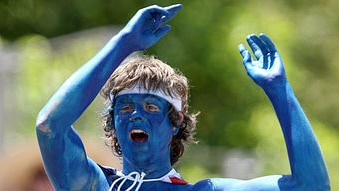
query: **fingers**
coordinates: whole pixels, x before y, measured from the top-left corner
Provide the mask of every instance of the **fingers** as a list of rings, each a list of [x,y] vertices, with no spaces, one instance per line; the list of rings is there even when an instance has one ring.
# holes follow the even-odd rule
[[[274,59],[275,54],[276,56],[277,51],[275,46],[268,36],[262,33],[258,36],[254,34],[249,35],[246,39],[255,56],[257,60],[259,60],[262,65],[261,67],[265,69],[267,69],[271,68],[273,63],[272,62]]]
[[[243,44],[240,44],[238,47],[238,49],[240,53],[243,58],[243,63],[246,69],[247,71],[248,69],[252,63],[253,60],[250,53],[245,47]]]
[[[155,32],[155,36],[159,38],[159,39],[166,35],[171,28],[171,26],[167,25],[164,26],[160,28]]]
[[[265,43],[268,47],[268,48],[270,51],[271,52],[277,52],[277,50],[274,44],[269,37],[265,34],[262,33],[259,35],[260,37]]]
[[[148,7],[144,9],[144,15],[146,15],[150,16],[150,20],[152,21],[153,25],[153,31],[160,34],[161,35],[169,30],[169,28],[168,26],[164,26],[166,23],[173,19],[177,12],[182,9],[182,5],[180,4],[177,4],[166,7],[162,7],[155,5]]]
[[[274,44],[269,37],[265,34],[262,33],[258,36],[254,34],[249,35],[246,39],[249,45],[256,56],[258,58],[263,55],[267,55],[268,53],[272,53],[277,52],[277,50]]]
[[[160,21],[163,23],[165,23],[169,21],[175,16],[178,11],[182,9],[182,5],[180,4],[177,4],[166,7],[162,7],[155,5],[147,7],[144,10],[147,15],[147,12],[151,14],[151,15],[155,21]]]
[[[162,17],[162,22],[165,23],[169,21],[175,16],[178,11],[182,9],[182,5],[180,4],[174,4],[176,5],[167,6],[169,7],[165,7],[163,8],[167,11],[167,15],[164,17]]]
[[[180,4],[175,4],[177,5],[173,5],[166,7],[161,7],[155,6],[156,8],[152,14],[153,16],[154,21],[156,25],[156,28],[158,28],[162,26],[168,22],[173,19],[177,12],[182,9],[182,5]]]
[[[163,8],[169,12],[171,12],[175,13],[180,10],[181,10],[183,6],[180,4],[176,4],[166,7]]]
[[[263,56],[268,54],[269,50],[267,46],[264,41],[257,36],[257,35],[252,34],[248,36],[247,37],[246,39],[254,54],[257,59],[259,59]]]
[[[244,59],[247,54],[246,52],[248,52],[243,44],[239,44],[238,46],[238,50],[240,54],[241,54]]]

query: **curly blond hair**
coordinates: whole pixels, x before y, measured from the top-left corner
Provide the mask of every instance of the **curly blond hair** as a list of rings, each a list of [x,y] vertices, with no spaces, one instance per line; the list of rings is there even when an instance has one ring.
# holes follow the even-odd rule
[[[106,144],[111,147],[115,154],[122,157],[122,151],[115,134],[113,111],[114,105],[114,97],[122,90],[130,88],[137,84],[141,87],[147,90],[160,90],[170,96],[179,95],[182,101],[182,107],[181,111],[184,117],[182,122],[178,124],[179,118],[179,113],[171,106],[169,114],[173,127],[179,128],[178,133],[172,138],[170,146],[171,152],[171,164],[175,164],[185,151],[185,144],[196,143],[194,137],[198,113],[194,114],[188,114],[188,107],[189,87],[187,78],[178,71],[153,56],[148,56],[138,53],[137,54],[133,54],[124,60],[123,62],[115,71],[102,89],[101,94],[105,101],[107,108],[104,112],[102,117],[103,121],[103,126],[106,138]]]

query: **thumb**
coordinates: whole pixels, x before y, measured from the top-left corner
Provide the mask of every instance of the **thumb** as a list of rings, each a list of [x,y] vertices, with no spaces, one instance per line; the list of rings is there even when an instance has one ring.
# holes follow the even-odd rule
[[[159,29],[155,31],[155,36],[160,39],[161,38],[166,35],[171,28],[171,26],[167,25],[160,27]]]
[[[249,51],[247,50],[243,44],[240,44],[238,47],[238,49],[240,53],[243,58],[243,63],[246,69],[248,69],[248,67],[252,64],[252,60],[253,60],[251,56]]]

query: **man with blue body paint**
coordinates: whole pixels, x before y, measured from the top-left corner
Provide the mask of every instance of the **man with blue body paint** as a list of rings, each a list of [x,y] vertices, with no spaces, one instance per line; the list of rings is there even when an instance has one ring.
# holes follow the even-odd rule
[[[310,191],[320,191],[330,190],[329,178],[320,148],[312,129],[287,80],[282,60],[272,41],[265,34],[248,36],[246,40],[254,53],[256,60],[252,57],[250,53],[242,44],[238,48],[243,58],[243,63],[249,76],[262,88],[271,101],[279,120],[286,143],[291,169],[291,175],[273,175],[247,180],[242,180],[226,178],[213,178],[202,180],[194,184],[185,182],[172,166],[180,157],[183,153],[183,142],[193,142],[193,134],[196,121],[195,114],[188,114],[188,84],[186,78],[158,59],[131,53],[146,49],[153,45],[171,29],[167,24],[183,6],[173,5],[168,7],[152,6],[139,10],[123,29],[108,42],[105,47],[71,76],[52,97],[40,112],[37,118],[36,128],[38,140],[46,170],[51,182],[56,190],[95,190],[99,191],[108,190],[157,190],[161,191],[172,190],[185,190],[190,191],[197,190],[234,191],[282,191],[287,190]],[[123,164],[121,171],[98,165],[87,156],[81,140],[72,125],[94,99],[100,91],[107,102],[107,111],[103,117],[106,134],[107,142],[118,155],[122,156]]]

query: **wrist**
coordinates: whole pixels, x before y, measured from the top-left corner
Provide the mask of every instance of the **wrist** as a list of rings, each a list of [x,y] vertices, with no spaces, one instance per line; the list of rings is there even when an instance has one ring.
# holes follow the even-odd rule
[[[272,84],[268,86],[265,86],[263,89],[267,96],[270,97],[274,96],[274,97],[284,92],[286,92],[287,88],[288,86],[289,88],[288,81],[283,81],[283,82],[275,84]]]
[[[126,57],[132,53],[139,50],[134,46],[133,45],[133,41],[131,38],[129,33],[125,31],[122,30],[118,33],[111,39],[109,43],[108,43],[110,48],[113,52],[114,48],[116,52],[117,50],[118,55],[121,55],[122,57]]]
[[[132,52],[139,51],[141,50],[139,46],[138,45],[139,41],[136,35],[137,34],[135,34],[127,28],[125,27],[116,35],[120,44],[121,47],[123,47],[123,49],[132,53]]]

